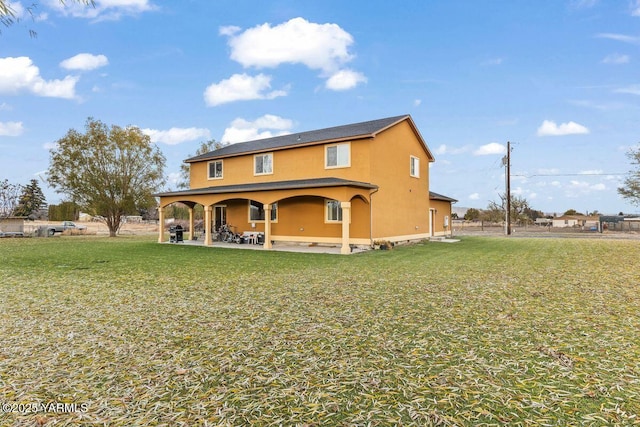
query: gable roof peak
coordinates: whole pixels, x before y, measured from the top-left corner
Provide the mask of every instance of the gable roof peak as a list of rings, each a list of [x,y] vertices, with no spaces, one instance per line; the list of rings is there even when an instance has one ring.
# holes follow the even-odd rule
[[[255,152],[262,152],[301,145],[306,145],[361,138],[373,137],[378,133],[401,121],[411,118],[409,114],[396,116],[344,125],[302,132],[231,144],[210,152],[184,160],[188,163],[218,158],[228,157]]]

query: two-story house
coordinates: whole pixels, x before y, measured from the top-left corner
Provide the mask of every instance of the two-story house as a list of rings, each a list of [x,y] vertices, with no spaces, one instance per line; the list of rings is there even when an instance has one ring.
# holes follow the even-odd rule
[[[273,242],[303,242],[341,245],[341,253],[350,253],[350,245],[370,245],[376,240],[402,241],[417,240],[446,232],[451,210],[442,208],[442,195],[431,200],[429,189],[429,164],[434,158],[409,114],[370,121],[234,144],[185,160],[190,166],[190,190],[160,193],[160,224],[164,223],[163,208],[179,201],[192,209],[197,204],[204,205],[205,245],[212,244],[211,230],[230,223],[238,232],[255,231],[264,233],[264,248],[270,248]],[[159,241],[164,241],[164,231],[161,226]]]

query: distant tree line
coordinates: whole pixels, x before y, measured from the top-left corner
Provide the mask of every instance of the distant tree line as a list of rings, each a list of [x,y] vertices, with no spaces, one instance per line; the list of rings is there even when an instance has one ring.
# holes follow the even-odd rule
[[[512,197],[511,204],[511,222],[515,225],[526,225],[534,223],[537,219],[542,218],[553,219],[557,215],[545,215],[542,211],[531,208],[525,198],[516,197]],[[500,203],[491,201],[486,209],[469,208],[466,212],[463,218],[466,221],[482,221],[494,223],[502,223],[506,218],[505,207],[506,201],[502,198]],[[583,213],[573,209],[568,209],[561,216],[597,216],[601,214],[597,209],[590,212]]]
[[[490,201],[486,209],[480,209],[472,208],[468,209],[464,216],[464,220],[471,221],[483,221],[495,223],[500,223],[506,220],[506,195],[500,194],[500,201]],[[536,219],[544,217],[544,212],[532,208],[527,200],[523,197],[512,195],[510,205],[510,219],[512,224],[519,225],[525,225],[534,223]]]

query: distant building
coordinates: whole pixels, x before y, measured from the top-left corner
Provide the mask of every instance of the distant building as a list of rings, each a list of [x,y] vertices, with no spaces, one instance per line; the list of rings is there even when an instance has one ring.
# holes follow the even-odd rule
[[[576,227],[598,227],[599,222],[600,220],[599,216],[572,215],[564,215],[559,217],[553,218],[552,222],[552,226],[557,228]]]
[[[19,236],[24,234],[24,217],[4,217],[0,219],[0,236],[12,236],[19,235]]]

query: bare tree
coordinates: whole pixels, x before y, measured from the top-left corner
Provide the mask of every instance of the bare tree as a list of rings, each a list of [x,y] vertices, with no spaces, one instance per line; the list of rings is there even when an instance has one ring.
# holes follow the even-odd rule
[[[618,193],[629,202],[636,206],[640,206],[640,147],[635,150],[632,150],[627,153],[627,157],[631,160],[631,164],[635,166],[635,170],[630,171],[628,176],[624,182],[624,186],[618,188]]]
[[[520,224],[533,222],[529,214],[532,210],[530,207],[529,202],[523,197],[511,195],[510,208],[511,208],[510,217],[512,223],[518,223]],[[506,194],[500,194],[500,203],[494,201],[490,201],[488,206],[483,215],[483,219],[493,222],[501,222],[505,220],[506,202]]]
[[[18,204],[22,190],[22,185],[10,183],[7,179],[2,180],[4,181],[0,181],[0,217],[7,217],[13,215],[15,209]]]

